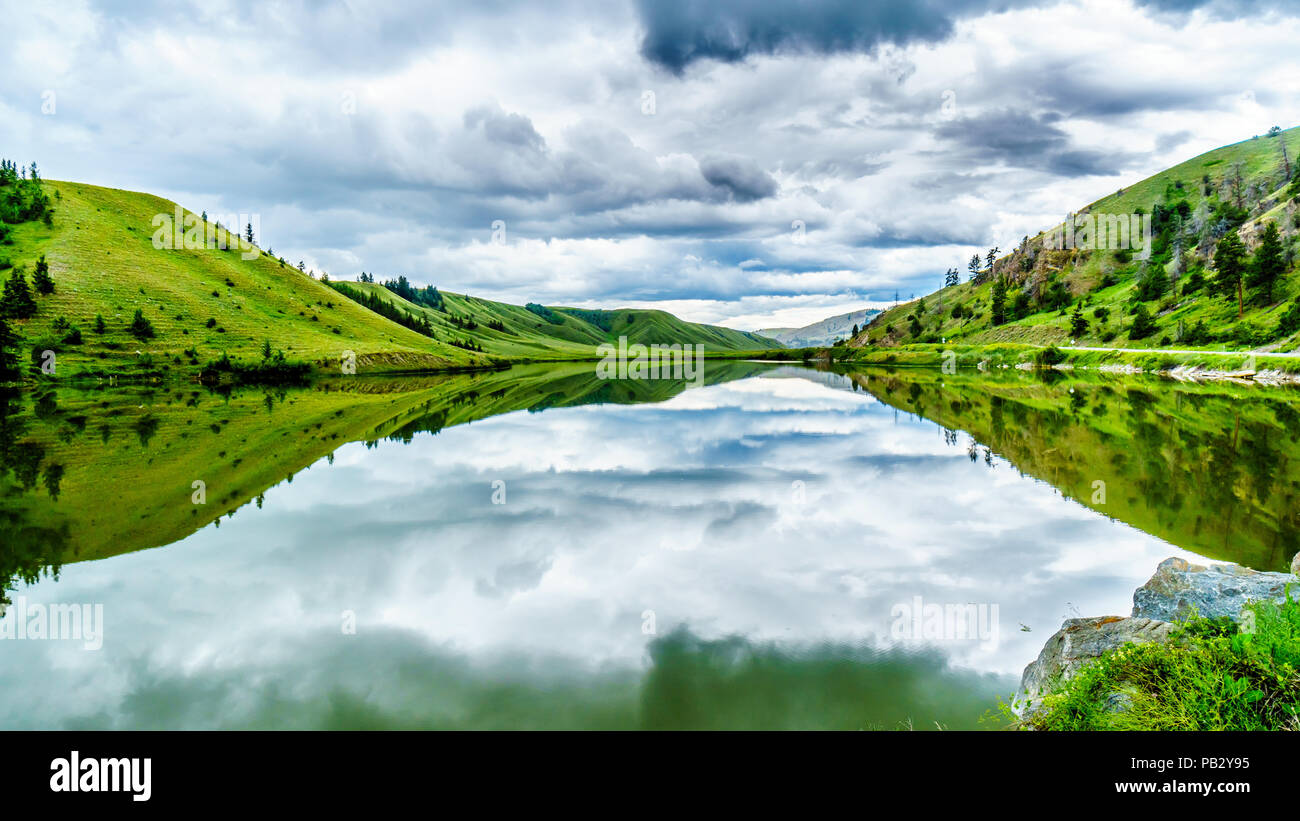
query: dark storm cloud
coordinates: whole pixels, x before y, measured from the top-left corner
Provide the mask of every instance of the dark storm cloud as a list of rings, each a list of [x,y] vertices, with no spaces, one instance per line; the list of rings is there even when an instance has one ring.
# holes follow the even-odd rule
[[[1002,109],[945,123],[936,129],[936,136],[951,143],[961,155],[977,162],[1003,164],[1008,166],[1042,171],[1063,176],[1112,175],[1118,173],[1134,159],[1134,155],[1122,150],[1106,151],[1074,148],[1066,132],[1056,124],[1061,118],[1053,113],[1036,114],[1020,110]]]
[[[1110,51],[1065,57],[1048,49],[1001,64],[983,64],[978,73],[965,79],[958,86],[960,103],[979,106],[1006,105],[1007,91],[1012,91],[1019,107],[1053,112],[1065,119],[1084,119],[1124,123],[1137,114],[1214,109],[1227,97],[1236,97],[1244,88],[1242,75],[1226,72],[1209,77],[1170,69],[1175,67],[1143,67],[1139,61],[1137,70],[1116,70],[1116,59]],[[905,91],[890,102],[897,109],[904,103],[917,97]],[[877,86],[862,90],[876,100],[886,97]]]
[[[1222,85],[1216,86],[1198,82],[1177,83],[1166,80],[1157,84],[1140,77],[1121,77],[1107,71],[1104,62],[1108,57],[1103,56],[1082,63],[1077,59],[1066,61],[1055,60],[1037,65],[1017,64],[1014,69],[988,73],[983,84],[990,88],[1003,83],[1020,89],[1021,95],[1043,109],[1053,111],[1067,118],[1083,118],[1099,120],[1127,118],[1135,114],[1202,108],[1211,105],[1224,94],[1239,91],[1239,83],[1225,77]]]
[[[1030,0],[975,0],[900,2],[864,2],[860,0],[830,0],[820,3],[777,4],[768,0],[637,0],[637,7],[645,32],[640,51],[647,60],[678,74],[696,60],[709,59],[735,63],[750,56],[789,53],[829,54],[851,52],[870,52],[885,44],[935,43],[951,36],[957,18],[1033,4]],[[911,71],[904,71],[897,81],[901,83]]]
[[[710,185],[727,190],[738,202],[750,202],[772,196],[778,189],[776,181],[753,161],[732,157],[709,157],[700,161],[700,169],[704,178]]]

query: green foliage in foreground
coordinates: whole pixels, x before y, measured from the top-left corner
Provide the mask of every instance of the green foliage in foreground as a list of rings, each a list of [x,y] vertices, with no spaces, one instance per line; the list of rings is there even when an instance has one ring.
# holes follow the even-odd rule
[[[1230,620],[1191,619],[1171,642],[1127,646],[1110,651],[1044,698],[1043,709],[1033,714],[1023,727],[1047,730],[1300,730],[1300,603],[1289,598],[1285,603],[1259,602],[1248,605],[1242,615],[1245,624],[1254,619],[1254,631],[1246,633]],[[1107,709],[1117,698],[1127,704],[1123,709]]]

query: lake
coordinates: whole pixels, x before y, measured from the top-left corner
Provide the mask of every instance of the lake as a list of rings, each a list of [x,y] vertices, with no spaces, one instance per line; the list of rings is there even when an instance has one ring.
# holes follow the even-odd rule
[[[1065,617],[1129,613],[1133,592],[1166,556],[1239,562],[1260,569],[1284,569],[1300,544],[1296,502],[1300,392],[1279,388],[1185,384],[1135,376],[816,369],[795,365],[709,361],[701,388],[667,380],[598,380],[590,362],[443,376],[338,379],[303,388],[213,391],[191,384],[9,392],[0,406],[0,571],[7,580],[7,635],[0,642],[1,728],[915,729],[996,727],[997,701],[1014,693],[1021,671]]]

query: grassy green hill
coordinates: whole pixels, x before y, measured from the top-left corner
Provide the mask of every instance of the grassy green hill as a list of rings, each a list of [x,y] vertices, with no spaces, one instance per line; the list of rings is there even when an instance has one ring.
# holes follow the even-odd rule
[[[354,352],[358,372],[433,370],[486,367],[508,360],[593,358],[594,346],[624,334],[633,342],[703,342],[707,349],[732,351],[775,347],[777,343],[756,335],[686,322],[662,311],[543,309],[553,322],[526,308],[447,293],[445,309],[478,327],[456,328],[448,313],[409,303],[375,284],[348,283],[430,319],[432,338],[361,306],[331,286],[261,250],[236,248],[224,228],[204,222],[206,231],[232,248],[155,249],[156,215],[174,215],[177,205],[156,196],[71,182],[41,181],[39,185],[53,210],[52,219],[29,218],[0,229],[0,281],[20,276],[30,284],[43,258],[55,285],[53,294],[35,294],[35,316],[8,319],[18,337],[23,369],[29,371],[45,350],[55,351],[55,378],[83,375],[157,375],[169,371],[193,371],[226,355],[241,362],[260,362],[264,346],[324,372],[336,372],[346,351]],[[153,333],[132,333],[138,310]],[[0,185],[0,200],[13,189]]]
[[[14,322],[29,348],[57,350],[57,375],[167,369],[215,359],[222,354],[256,360],[265,341],[291,359],[325,363],[337,362],[345,349],[357,353],[361,371],[369,364],[433,368],[488,364],[485,357],[425,338],[341,298],[328,286],[262,252],[249,261],[237,250],[157,250],[153,246],[154,215],[174,213],[175,204],[155,196],[75,183],[45,181],[55,212],[51,227],[34,221],[12,227],[13,245],[0,249],[0,257],[29,277],[43,254],[55,283],[55,293],[37,297],[37,316]],[[156,332],[152,338],[139,339],[128,331],[138,308]],[[81,345],[62,342],[68,333],[58,326],[60,317],[81,330]],[[105,332],[95,332],[96,316],[103,316]]]
[[[997,258],[992,268],[982,264],[979,276],[886,311],[849,344],[856,346],[894,346],[916,342],[1069,344],[1141,348],[1294,350],[1300,325],[1300,279],[1296,275],[1295,257],[1300,233],[1300,127],[1215,149],[1104,197],[1079,210],[1080,215],[1151,214],[1154,240],[1150,259],[1146,262],[1123,250],[1047,249],[1044,240],[1054,225]],[[1252,253],[1258,249],[1263,227],[1272,222],[1279,228],[1287,267],[1269,300],[1259,288],[1246,287],[1244,314],[1239,320],[1237,296],[1215,294],[1214,249],[1225,234],[1235,230]],[[999,278],[1005,285],[1005,323],[994,323],[994,293]],[[1137,313],[1147,313],[1153,320],[1149,328],[1133,328]],[[1086,326],[1077,334],[1073,315],[1076,306]],[[953,260],[964,276],[967,262]]]
[[[629,344],[703,344],[707,351],[747,351],[781,347],[775,340],[755,334],[716,326],[686,322],[664,311],[640,309],[594,310],[548,306],[526,307],[448,292],[440,292],[443,304],[440,310],[404,299],[380,284],[363,282],[337,283],[341,291],[375,295],[411,315],[427,319],[438,338],[474,342],[486,354],[509,359],[558,359],[591,358],[594,347],[626,336]]]

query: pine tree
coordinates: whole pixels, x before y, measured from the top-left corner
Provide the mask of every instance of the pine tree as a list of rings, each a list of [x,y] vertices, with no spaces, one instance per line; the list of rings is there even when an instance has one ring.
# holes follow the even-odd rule
[[[968,263],[968,269],[970,273],[969,279],[973,281],[977,278],[980,268],[980,258],[978,254],[973,255]]]
[[[21,272],[16,270],[5,284],[3,294],[0,298],[0,314],[7,318],[18,319],[26,319],[35,316],[37,307],[25,277]]]
[[[990,301],[991,309],[991,323],[996,326],[1006,323],[1005,307],[1007,292],[1007,285],[1005,277],[998,277],[994,284]]]
[[[246,225],[245,234],[245,239],[249,245],[254,244],[254,233],[253,228],[251,222]]]
[[[1082,337],[1086,334],[1088,327],[1088,321],[1082,314],[1082,300],[1075,302],[1075,308],[1071,318],[1071,336],[1077,339]]]
[[[1260,245],[1256,252],[1250,274],[1250,286],[1261,289],[1265,304],[1271,304],[1273,300],[1273,292],[1278,279],[1285,273],[1286,265],[1284,249],[1276,223],[1270,222],[1263,232]]]
[[[33,284],[37,292],[42,295],[49,295],[54,293],[55,287],[54,281],[49,274],[49,266],[43,254],[36,263],[35,270],[33,277]]]
[[[97,314],[95,318],[94,329],[95,333],[100,334],[104,334],[106,331],[106,324],[102,315]]]
[[[1237,295],[1240,319],[1244,311],[1243,280],[1246,264],[1246,249],[1236,231],[1230,230],[1217,244],[1214,256],[1216,270],[1215,289],[1221,295],[1230,297],[1235,289]]]
[[[144,317],[142,309],[137,309],[129,329],[132,335],[142,341],[155,336],[154,329],[148,319]]]
[[[1139,303],[1134,313],[1133,323],[1130,330],[1130,339],[1135,340],[1145,338],[1153,334],[1158,329],[1155,322],[1144,304]]]

